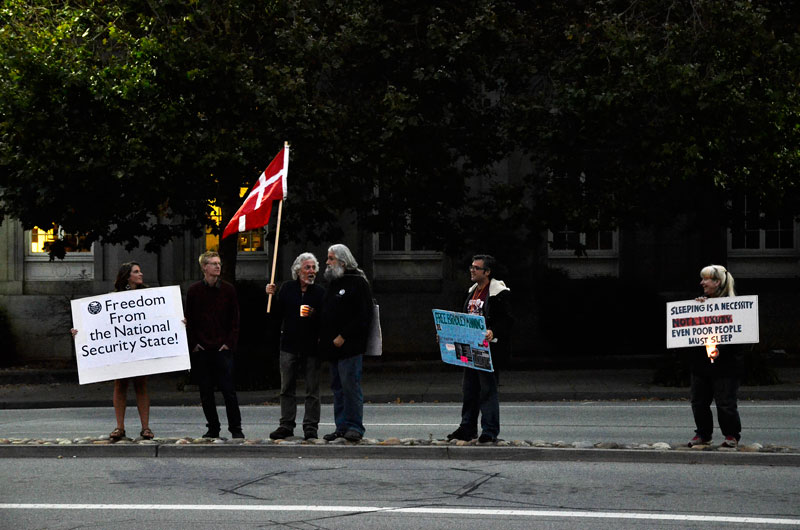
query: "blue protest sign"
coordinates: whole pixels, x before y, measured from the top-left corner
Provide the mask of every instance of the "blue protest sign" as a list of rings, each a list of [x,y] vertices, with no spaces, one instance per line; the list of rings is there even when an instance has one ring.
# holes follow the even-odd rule
[[[493,372],[493,368],[489,344],[485,337],[486,333],[486,326],[484,316],[433,309],[433,315],[442,359],[445,363]]]

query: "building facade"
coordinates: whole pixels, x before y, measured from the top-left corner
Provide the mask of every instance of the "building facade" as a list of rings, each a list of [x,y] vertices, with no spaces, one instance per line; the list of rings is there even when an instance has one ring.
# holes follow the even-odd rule
[[[514,349],[516,358],[616,352],[663,352],[663,303],[693,297],[699,292],[699,270],[711,261],[723,264],[735,275],[739,294],[759,294],[761,302],[762,342],[766,349],[796,349],[800,344],[800,303],[800,224],[791,217],[771,220],[745,215],[739,225],[725,228],[710,260],[699,250],[708,246],[708,235],[693,229],[693,220],[678,218],[666,229],[647,227],[583,233],[559,226],[542,235],[538,247],[513,250],[521,258],[503,279],[511,286],[517,323]],[[13,340],[16,358],[6,363],[41,362],[72,359],[70,300],[111,291],[119,264],[132,260],[140,263],[149,286],[180,285],[183,291],[202,276],[196,259],[200,253],[219,244],[214,236],[176,240],[154,253],[139,251],[127,252],[123,248],[96,243],[88,250],[77,251],[78,244],[56,226],[49,230],[26,230],[14,219],[5,219],[0,228],[0,308],[11,328],[3,343]],[[353,226],[341,241],[351,248],[373,284],[374,294],[381,308],[385,355],[400,358],[437,358],[431,309],[457,309],[468,286],[468,255],[484,249],[465,249],[462,258],[452,258],[440,252],[417,248],[409,235],[361,233]],[[247,311],[259,311],[258,302],[270,273],[272,255],[262,231],[240,234],[235,277],[240,289],[251,301]],[[312,249],[292,243],[280,249],[275,280],[290,279],[289,268],[295,256],[304,251],[314,252],[324,267],[327,245]],[[67,253],[63,260],[50,260],[46,242],[58,237],[67,242]]]

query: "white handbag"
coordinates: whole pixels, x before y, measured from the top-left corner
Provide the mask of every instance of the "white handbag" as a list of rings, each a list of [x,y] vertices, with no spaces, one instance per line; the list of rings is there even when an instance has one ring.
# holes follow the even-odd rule
[[[368,334],[365,355],[368,356],[382,356],[382,334],[380,322],[380,315],[379,306],[377,303],[373,303],[373,317]]]

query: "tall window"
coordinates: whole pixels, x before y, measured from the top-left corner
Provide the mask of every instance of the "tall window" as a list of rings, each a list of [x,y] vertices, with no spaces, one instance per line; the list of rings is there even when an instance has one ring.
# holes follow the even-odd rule
[[[237,234],[238,244],[238,251],[243,252],[265,252],[265,242],[263,227],[249,231],[243,232]],[[206,232],[206,250],[211,250],[216,251],[219,249],[220,235],[212,233],[211,227],[207,227]],[[217,204],[216,199],[209,202],[212,208],[211,218],[218,228],[222,226],[222,221],[221,210]],[[240,198],[242,198],[249,192],[249,188],[242,187],[240,190]]]
[[[420,244],[409,234],[401,232],[394,233],[390,232],[382,232],[377,235],[377,252],[399,252],[426,251],[430,250],[424,245]]]
[[[734,202],[733,207],[740,217],[735,220],[730,228],[730,250],[760,250],[764,251],[777,250],[791,250],[795,248],[795,236],[796,224],[792,215],[769,215],[760,210],[758,201],[744,197]]]
[[[560,227],[551,229],[549,233],[549,246],[552,253],[564,255],[569,254],[580,256],[587,256],[599,254],[605,255],[616,252],[616,236],[617,232],[614,230],[601,230],[589,232],[581,232],[576,230],[568,225],[565,225]]]
[[[45,254],[49,253],[51,245],[55,242],[60,240],[64,244],[64,248],[67,253],[90,253],[92,250],[85,245],[85,237],[67,233],[60,225],[54,223],[49,229],[43,229],[39,227],[34,227],[30,232],[31,237],[30,248],[30,254],[35,255]]]
[[[431,280],[440,281],[443,276],[443,268],[442,253],[431,249],[420,243],[419,239],[402,231],[384,232],[373,234],[373,278],[377,280],[395,280],[408,281]]]
[[[218,251],[219,247],[220,235],[212,232],[212,226],[206,226],[205,246],[207,251]],[[216,200],[209,201],[212,209],[211,218],[212,221],[216,227],[220,227],[222,221],[221,216],[221,210],[219,206],[217,206]]]
[[[562,225],[548,230],[548,263],[551,267],[564,270],[573,278],[610,277],[619,277],[619,230],[602,230],[586,232],[579,231],[577,226],[571,225]]]

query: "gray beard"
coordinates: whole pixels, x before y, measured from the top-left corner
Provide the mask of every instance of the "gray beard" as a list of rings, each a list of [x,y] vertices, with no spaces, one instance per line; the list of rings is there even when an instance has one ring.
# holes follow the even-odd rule
[[[333,265],[329,266],[326,266],[324,273],[326,280],[331,281],[341,278],[344,274],[345,270],[343,266],[339,265]]]

